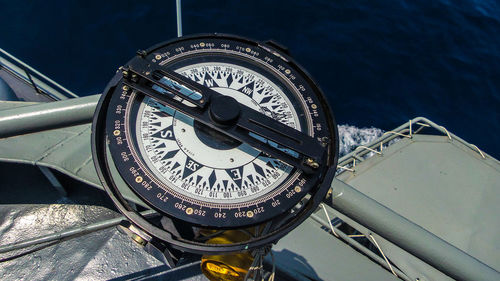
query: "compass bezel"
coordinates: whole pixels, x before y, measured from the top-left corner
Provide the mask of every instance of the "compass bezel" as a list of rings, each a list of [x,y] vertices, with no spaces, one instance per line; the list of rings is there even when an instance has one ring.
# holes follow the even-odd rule
[[[285,54],[280,51],[253,41],[232,36],[222,35],[204,35],[182,38],[147,50],[144,59],[156,60],[158,57],[177,50],[181,53],[185,52],[187,47],[198,50],[201,42],[208,46],[212,44],[228,45],[246,55],[250,54],[254,57],[259,57],[263,61],[267,60],[267,64],[279,71],[289,84],[294,86],[299,93],[304,92],[310,94],[305,98],[307,109],[319,121],[313,124],[321,124],[321,128],[314,126],[313,130],[316,137],[325,142],[328,149],[328,157],[315,174],[311,175],[300,174],[294,183],[290,187],[300,186],[301,191],[290,194],[290,190],[276,194],[271,198],[256,205],[242,206],[235,208],[228,208],[225,217],[220,215],[223,208],[214,208],[204,207],[188,201],[180,197],[169,197],[167,204],[153,192],[148,192],[160,187],[154,185],[155,176],[148,172],[142,164],[140,157],[133,156],[124,161],[123,152],[129,155],[133,154],[134,144],[129,142],[131,135],[127,133],[128,122],[125,108],[134,102],[128,101],[131,93],[122,90],[120,77],[116,77],[111,81],[101,100],[107,100],[106,110],[104,114],[106,119],[105,130],[109,143],[109,150],[113,159],[113,163],[107,163],[114,165],[131,190],[148,203],[148,205],[161,213],[201,226],[216,228],[236,228],[254,225],[270,220],[290,210],[302,200],[306,194],[318,196],[317,192],[326,192],[319,189],[319,184],[323,181],[329,167],[337,163],[338,147],[337,129],[329,107],[321,91],[301,67]],[[253,212],[253,216],[247,216],[248,212]],[[264,209],[262,213],[258,208]],[[172,58],[176,56],[171,53]],[[180,46],[184,47],[183,51]]]

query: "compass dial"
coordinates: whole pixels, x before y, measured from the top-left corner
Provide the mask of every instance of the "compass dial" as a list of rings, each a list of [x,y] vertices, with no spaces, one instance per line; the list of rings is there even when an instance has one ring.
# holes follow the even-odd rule
[[[279,186],[290,174],[292,167],[284,162],[264,155],[257,149],[214,132],[182,113],[162,104],[151,98],[147,98],[139,109],[136,132],[138,141],[138,146],[152,172],[168,186],[186,196],[213,203],[241,203],[258,198]],[[266,114],[293,128],[300,130],[300,124],[296,111],[290,101],[279,87],[264,76],[244,67],[225,63],[212,62],[191,65],[175,71],[195,81],[200,81],[221,94],[231,96],[239,102],[261,113]]]
[[[107,114],[106,129],[109,140],[109,150],[118,171],[133,192],[152,207],[164,213],[198,225],[217,227],[237,227],[256,224],[287,212],[319,183],[318,175],[324,174],[334,155],[329,154],[313,176],[244,142],[234,138],[179,110],[170,104],[152,97],[124,84],[109,88],[110,98]],[[168,43],[149,51],[146,56],[132,59],[144,61],[148,64],[173,71],[223,96],[231,97],[240,105],[273,119],[320,142],[328,153],[332,149],[333,129],[329,111],[319,90],[302,70],[278,51],[251,41],[223,36],[201,36]],[[250,136],[261,142],[266,143],[293,157],[299,157],[297,152],[263,138],[259,134],[250,132]],[[157,86],[170,83],[167,77],[155,73],[158,84],[148,84],[147,88],[168,96],[168,88]],[[203,99],[200,93],[190,92],[191,100],[177,96],[172,98],[192,108],[197,106],[191,101]]]

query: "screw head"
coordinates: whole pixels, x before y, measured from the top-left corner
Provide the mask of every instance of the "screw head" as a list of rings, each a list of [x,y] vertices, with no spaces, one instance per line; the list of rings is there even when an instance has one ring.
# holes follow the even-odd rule
[[[144,50],[139,50],[135,53],[137,53],[138,56],[139,54],[139,56],[144,58],[147,54],[148,53]]]
[[[317,162],[310,158],[309,158],[307,159],[306,160],[306,164],[311,167],[315,169],[319,168],[319,164]]]
[[[143,239],[143,238],[136,234],[133,234],[132,237],[133,241],[142,246],[145,246],[147,242],[147,241]]]

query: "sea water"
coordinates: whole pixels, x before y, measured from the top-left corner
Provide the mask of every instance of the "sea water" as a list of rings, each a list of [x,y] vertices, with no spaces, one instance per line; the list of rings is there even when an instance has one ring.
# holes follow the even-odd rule
[[[182,8],[184,34],[207,33],[213,32],[237,34],[260,40],[273,39],[288,47],[292,55],[314,78],[326,94],[340,126],[342,155],[359,144],[371,141],[385,130],[390,130],[417,116],[427,117],[495,157],[500,158],[500,43],[500,7],[497,1],[455,1],[433,0],[407,1],[368,0],[350,1],[325,0],[305,1],[222,1],[218,0],[190,1],[184,0]],[[0,46],[79,95],[88,95],[100,92],[119,66],[125,63],[139,49],[176,37],[175,1],[28,1],[23,3],[0,0]]]

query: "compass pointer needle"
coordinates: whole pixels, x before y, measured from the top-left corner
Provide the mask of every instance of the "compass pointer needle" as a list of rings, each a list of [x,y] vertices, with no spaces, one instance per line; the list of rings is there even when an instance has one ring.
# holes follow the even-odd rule
[[[173,71],[153,65],[154,66],[148,64],[142,60],[138,60],[129,64],[129,69],[125,70],[128,76],[129,71],[133,73],[130,80],[137,83],[145,85],[146,83],[152,84],[152,88],[156,91],[161,93],[169,98],[176,97],[181,100],[186,100],[203,109],[215,91],[205,87],[188,78]],[[168,102],[166,98],[161,100]]]
[[[316,169],[320,167],[316,164],[321,162],[326,152],[324,147],[314,138],[302,132],[288,126],[264,114],[237,102],[232,98],[221,94],[182,75],[167,69],[142,65],[138,66],[138,63],[130,66],[130,71],[141,77],[136,83],[132,80],[123,83],[146,95],[156,99],[164,103],[225,135],[246,143],[307,173],[312,172],[311,168]],[[196,105],[196,107],[191,107],[183,103],[184,99]],[[162,77],[156,80],[151,73],[161,73]],[[133,71],[138,67],[147,69],[142,71]],[[147,82],[152,83],[152,87],[146,86]]]

